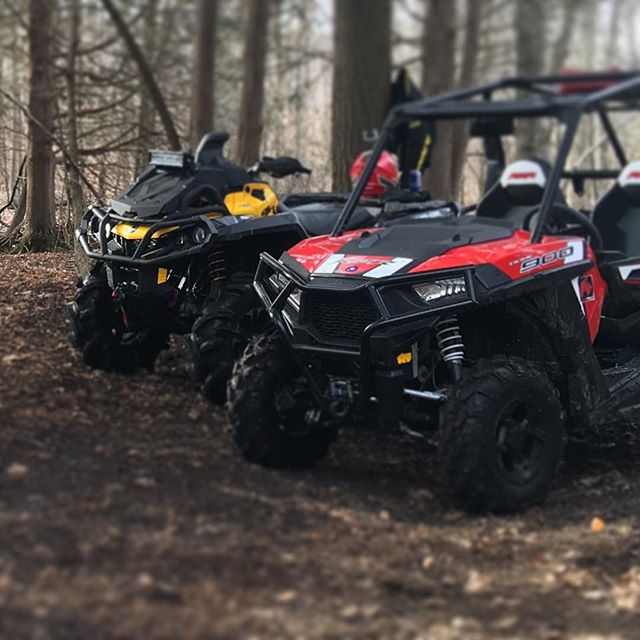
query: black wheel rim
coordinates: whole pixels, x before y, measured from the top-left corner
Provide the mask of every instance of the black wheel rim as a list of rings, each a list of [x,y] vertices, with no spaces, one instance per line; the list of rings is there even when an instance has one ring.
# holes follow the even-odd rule
[[[527,484],[537,475],[545,443],[544,433],[541,422],[542,418],[539,410],[528,400],[516,399],[509,403],[499,415],[495,434],[498,458],[498,466],[501,472],[509,482],[520,485]]]

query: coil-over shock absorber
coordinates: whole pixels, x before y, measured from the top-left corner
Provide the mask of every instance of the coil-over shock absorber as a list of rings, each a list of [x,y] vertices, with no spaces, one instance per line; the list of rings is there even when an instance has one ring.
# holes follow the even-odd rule
[[[443,359],[449,367],[456,382],[460,379],[462,366],[464,358],[464,344],[458,320],[455,315],[443,319],[438,322],[435,327],[436,331],[436,339]]]
[[[211,252],[208,257],[208,264],[210,279],[212,283],[220,282],[226,278],[226,269],[224,251],[225,250],[219,249],[218,250]]]

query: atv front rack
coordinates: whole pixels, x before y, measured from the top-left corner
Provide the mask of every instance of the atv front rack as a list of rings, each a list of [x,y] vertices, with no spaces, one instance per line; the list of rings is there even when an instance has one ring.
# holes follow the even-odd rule
[[[172,263],[201,253],[218,233],[218,228],[214,221],[205,214],[219,211],[210,207],[205,207],[196,215],[171,219],[167,218],[160,221],[150,221],[150,226],[130,257],[109,252],[109,231],[115,224],[122,223],[133,225],[141,223],[136,219],[118,214],[105,208],[93,205],[85,213],[76,232],[76,238],[86,255],[91,259],[134,267],[150,267]],[[182,249],[174,249],[170,247],[152,247],[151,243],[155,234],[168,228],[194,228],[201,227],[206,232],[201,242]],[[99,245],[99,252],[93,250],[88,240],[90,233],[97,238]]]

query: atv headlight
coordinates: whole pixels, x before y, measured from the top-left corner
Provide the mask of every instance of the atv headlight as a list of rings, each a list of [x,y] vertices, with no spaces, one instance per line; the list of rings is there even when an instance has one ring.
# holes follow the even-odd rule
[[[413,286],[413,290],[416,292],[423,302],[432,305],[440,303],[449,304],[467,298],[467,290],[465,278],[461,276],[456,277],[446,278]]]
[[[201,227],[196,227],[192,233],[192,239],[195,244],[202,244],[206,238],[206,234],[205,230]]]

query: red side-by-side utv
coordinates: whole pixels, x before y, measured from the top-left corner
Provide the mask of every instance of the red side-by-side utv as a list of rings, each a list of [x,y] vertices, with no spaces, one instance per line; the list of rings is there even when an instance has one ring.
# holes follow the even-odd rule
[[[640,73],[610,73],[506,79],[400,106],[391,113],[364,170],[331,234],[303,240],[278,258],[262,253],[254,285],[275,326],[252,341],[236,365],[228,390],[231,429],[239,449],[249,461],[272,467],[307,467],[324,456],[342,426],[355,423],[379,429],[405,428],[422,433],[437,431],[444,485],[468,510],[519,510],[543,499],[561,461],[567,436],[578,438],[636,425],[640,403],[640,163],[630,162],[616,129],[617,112],[639,108]],[[345,231],[371,173],[394,130],[410,121],[465,121],[484,138],[490,170],[502,169],[501,175],[474,206],[433,202],[445,215],[427,220],[420,211],[388,216],[366,229]],[[503,141],[526,118],[560,134],[554,163],[527,157],[505,166]],[[585,170],[568,168],[579,124],[587,118],[599,119],[620,168]],[[615,182],[590,212],[569,206],[561,189],[568,183],[583,193],[585,181],[607,179]]]

